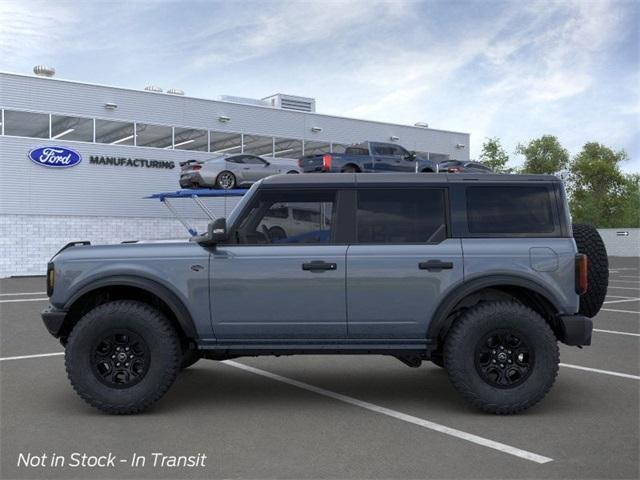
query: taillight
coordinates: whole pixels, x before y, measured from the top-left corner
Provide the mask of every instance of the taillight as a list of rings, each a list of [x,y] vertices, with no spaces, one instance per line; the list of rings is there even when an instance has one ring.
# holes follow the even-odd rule
[[[331,155],[327,154],[324,154],[322,158],[323,165],[322,166],[322,170],[325,171],[329,171],[331,168]]]
[[[458,167],[450,167],[448,170],[449,173],[458,173],[462,171],[462,168]]]
[[[297,162],[298,167],[302,167],[302,159],[298,159]]]
[[[193,170],[199,170],[203,167],[200,165],[194,165],[194,166],[190,168]]]
[[[588,288],[588,259],[587,255],[583,254],[577,254],[575,258],[575,290],[577,294],[582,295],[586,293]]]
[[[46,279],[47,283],[46,288],[47,296],[50,297],[53,293],[54,286],[55,276],[54,264],[50,261],[47,266],[47,275]]]

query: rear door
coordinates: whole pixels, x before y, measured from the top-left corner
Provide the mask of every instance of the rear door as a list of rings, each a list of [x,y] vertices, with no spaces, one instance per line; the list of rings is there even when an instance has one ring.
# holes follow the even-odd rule
[[[394,155],[394,151],[393,147],[385,144],[371,143],[371,153],[373,160],[373,170],[376,172],[388,172],[397,171],[397,159]]]
[[[425,339],[430,319],[443,295],[464,279],[461,240],[451,238],[447,212],[447,187],[410,186],[402,188],[385,188],[371,187],[358,189],[356,207],[356,241],[349,246],[347,257],[347,309],[349,337],[355,339]]]

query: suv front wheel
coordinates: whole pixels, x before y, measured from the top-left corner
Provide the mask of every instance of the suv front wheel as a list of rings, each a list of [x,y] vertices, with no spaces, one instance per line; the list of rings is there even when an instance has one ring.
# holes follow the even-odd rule
[[[444,362],[451,382],[456,390],[472,405],[484,411],[499,414],[509,414],[523,411],[540,401],[551,388],[557,375],[559,364],[559,353],[556,336],[544,319],[531,309],[517,302],[487,302],[469,309],[454,323],[446,338],[444,349]]]
[[[68,377],[74,389],[89,404],[107,413],[118,414],[138,413],[146,409],[162,397],[173,383],[180,369],[183,358],[178,336],[173,326],[160,311],[142,302],[127,300],[120,300],[99,305],[84,315],[73,328],[66,345],[65,362]]]

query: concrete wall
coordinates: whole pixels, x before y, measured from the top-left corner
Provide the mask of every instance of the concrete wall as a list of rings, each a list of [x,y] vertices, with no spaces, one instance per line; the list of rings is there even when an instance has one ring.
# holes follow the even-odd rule
[[[616,229],[599,229],[598,231],[603,239],[609,256],[638,257],[640,256],[640,229],[620,228]],[[619,232],[628,232],[628,236],[618,235]]]

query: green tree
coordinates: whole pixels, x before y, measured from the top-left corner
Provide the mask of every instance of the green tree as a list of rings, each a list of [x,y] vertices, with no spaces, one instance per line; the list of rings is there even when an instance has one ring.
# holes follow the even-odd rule
[[[480,162],[494,170],[495,172],[504,173],[511,173],[513,169],[505,167],[509,160],[509,156],[501,145],[499,138],[495,137],[486,138],[482,148],[482,152],[479,158]]]
[[[589,223],[599,227],[634,227],[640,224],[638,209],[640,205],[638,190],[638,175],[625,175],[621,172],[619,163],[627,159],[627,154],[622,150],[616,152],[604,145],[594,142],[590,142],[585,144],[579,154],[574,157],[569,168],[569,181],[570,205],[574,223]]]
[[[566,169],[569,162],[569,152],[561,146],[557,138],[552,135],[543,135],[542,137],[531,140],[526,144],[518,144],[516,148],[516,153],[524,156],[525,160],[521,173],[544,174],[557,174]]]

